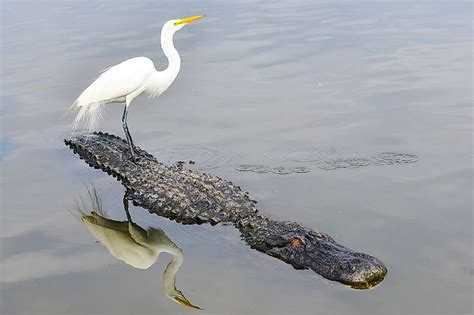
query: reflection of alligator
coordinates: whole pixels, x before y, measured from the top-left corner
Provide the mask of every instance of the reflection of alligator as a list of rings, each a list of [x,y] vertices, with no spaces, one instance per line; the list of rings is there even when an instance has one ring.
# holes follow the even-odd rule
[[[255,207],[256,202],[250,199],[247,194],[230,182],[208,174],[183,169],[181,165],[165,166],[143,150],[136,148],[140,158],[135,164],[131,159],[127,143],[119,137],[103,133],[84,134],[65,140],[66,144],[92,167],[100,169],[120,180],[127,190],[127,198],[137,205],[141,206],[152,212],[184,224],[196,224],[209,223],[213,225],[220,223],[233,225],[240,230],[244,239],[252,248],[287,262],[297,269],[311,269],[327,279],[338,281],[354,288],[365,289],[373,286],[383,280],[387,270],[381,261],[367,254],[355,252],[337,243],[329,236],[315,230],[308,229],[297,223],[273,221],[263,216]]]
[[[180,304],[192,308],[201,309],[188,301],[181,291],[177,290],[175,286],[175,282],[176,274],[180,267],[183,261],[183,254],[181,249],[167,237],[163,230],[153,227],[144,229],[132,221],[131,216],[128,210],[128,200],[124,198],[124,209],[127,216],[127,221],[119,221],[108,219],[96,190],[93,186],[91,189],[87,188],[91,203],[92,210],[89,214],[89,206],[84,203],[81,198],[82,203],[77,202],[76,211],[79,215],[78,219],[85,225],[98,241],[108,249],[111,255],[135,268],[142,269],[147,269],[153,265],[157,260],[159,255],[163,252],[171,254],[173,258],[166,268],[163,274],[165,293],[167,297]]]

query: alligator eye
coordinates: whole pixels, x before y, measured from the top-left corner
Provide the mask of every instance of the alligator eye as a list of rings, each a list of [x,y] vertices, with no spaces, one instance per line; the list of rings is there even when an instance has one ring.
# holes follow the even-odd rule
[[[303,240],[297,237],[296,237],[292,239],[291,240],[290,242],[291,246],[296,247],[300,247],[304,245]]]

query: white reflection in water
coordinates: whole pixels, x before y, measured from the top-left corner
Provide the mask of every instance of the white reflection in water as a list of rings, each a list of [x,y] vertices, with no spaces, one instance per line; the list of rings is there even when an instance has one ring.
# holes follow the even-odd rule
[[[106,247],[111,255],[131,266],[138,269],[148,269],[156,262],[161,252],[172,254],[172,259],[166,268],[163,274],[164,287],[166,296],[179,304],[196,309],[202,309],[189,302],[182,292],[177,289],[175,285],[176,275],[183,262],[183,251],[170,239],[169,239],[162,229],[155,227],[150,227],[145,229],[133,222],[128,207],[128,200],[124,197],[124,207],[127,217],[127,221],[118,221],[107,218],[107,214],[103,207],[100,197],[94,186],[87,188],[88,194],[86,202],[83,198],[76,202],[75,213],[81,221],[95,237],[99,243]]]

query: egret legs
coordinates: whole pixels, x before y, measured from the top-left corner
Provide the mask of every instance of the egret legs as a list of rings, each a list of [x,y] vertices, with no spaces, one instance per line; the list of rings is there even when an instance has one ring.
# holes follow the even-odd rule
[[[130,150],[132,159],[135,163],[137,161],[136,159],[135,150],[135,146],[134,146],[132,138],[128,128],[127,121],[128,111],[128,107],[129,106],[125,105],[122,117],[122,123],[123,129],[125,133]]]

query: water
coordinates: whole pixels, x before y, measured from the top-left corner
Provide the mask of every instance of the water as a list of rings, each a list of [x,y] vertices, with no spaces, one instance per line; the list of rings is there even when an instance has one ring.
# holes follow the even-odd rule
[[[327,233],[344,245],[382,258],[390,271],[384,281],[372,290],[359,291],[325,280],[311,271],[296,271],[284,263],[250,249],[240,240],[238,232],[231,227],[183,226],[131,206],[130,212],[139,225],[161,229],[184,252],[184,262],[177,275],[176,285],[192,303],[204,308],[203,314],[457,314],[472,313],[472,176],[472,9],[470,1],[437,1],[360,2],[356,1],[244,1],[156,2],[2,1],[1,182],[2,202],[1,233],[1,314],[181,314],[188,310],[165,297],[161,275],[172,256],[164,254],[147,270],[135,269],[112,256],[69,211],[76,199],[87,194],[85,182],[95,185],[112,220],[124,220],[121,186],[104,173],[89,168],[66,148],[61,140],[68,135],[72,116],[63,116],[66,109],[100,70],[133,56],[145,55],[154,59],[161,70],[165,65],[157,37],[165,20],[205,13],[206,18],[183,28],[174,38],[183,62],[177,81],[158,99],[138,98],[129,113],[129,124],[136,143],[164,160],[189,159],[199,168],[237,183],[259,202],[259,209],[273,218],[298,221]],[[417,155],[417,163],[325,170],[308,160],[316,150],[327,158],[370,157],[383,151]],[[310,172],[281,174],[237,171],[238,165],[262,165],[268,168],[310,167]],[[121,136],[121,106],[111,106],[100,128]]]

